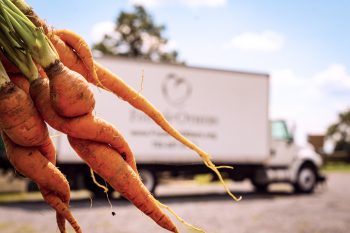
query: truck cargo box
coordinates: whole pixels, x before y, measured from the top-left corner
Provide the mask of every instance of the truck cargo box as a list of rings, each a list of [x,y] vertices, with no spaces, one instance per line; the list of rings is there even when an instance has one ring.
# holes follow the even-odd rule
[[[153,63],[136,60],[122,59],[104,57],[96,60],[122,78],[127,83],[148,99],[161,111],[171,124],[192,141],[210,154],[214,162],[234,164],[232,163],[256,164],[263,163],[269,155],[270,141],[268,113],[269,91],[269,80],[268,75],[264,74],[192,67],[177,65]],[[92,87],[95,94],[96,102],[95,114],[114,124],[126,138],[135,154],[138,163],[155,163],[178,164],[203,163],[197,154],[182,145],[168,135],[142,112],[133,108],[127,103],[114,95],[96,87]],[[80,160],[70,148],[65,136],[55,137],[59,162],[80,162]]]

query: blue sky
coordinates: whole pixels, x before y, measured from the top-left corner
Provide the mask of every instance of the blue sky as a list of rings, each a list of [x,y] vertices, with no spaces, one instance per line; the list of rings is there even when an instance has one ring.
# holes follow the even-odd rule
[[[91,44],[100,36],[96,35],[107,29],[115,20],[121,10],[131,10],[134,2],[143,4],[153,17],[155,22],[166,25],[165,36],[170,39],[170,46],[179,51],[181,59],[190,65],[237,70],[256,71],[271,74],[270,114],[272,118],[285,118],[296,126],[296,134],[298,142],[304,142],[308,133],[323,133],[329,124],[336,120],[338,112],[350,108],[350,28],[348,24],[350,20],[350,2],[345,0],[327,1],[323,0],[317,1],[237,0],[233,1],[223,0],[130,0],[118,1],[114,0],[96,1],[90,0],[62,1],[50,1],[28,0],[28,2],[42,18],[55,28],[68,28],[80,34]]]

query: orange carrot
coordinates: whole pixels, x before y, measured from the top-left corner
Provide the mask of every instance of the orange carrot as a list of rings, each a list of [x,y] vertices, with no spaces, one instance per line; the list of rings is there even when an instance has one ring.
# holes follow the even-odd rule
[[[44,142],[39,146],[37,148],[43,156],[45,156],[49,161],[55,165],[56,165],[56,149],[54,144],[51,138],[48,136]]]
[[[49,31],[48,37],[55,48],[60,57],[60,61],[68,68],[77,72],[80,74],[90,82],[91,82],[89,77],[93,77],[93,75],[88,68],[83,63],[80,57],[78,57],[77,53],[63,41],[56,35],[54,33],[50,32]],[[91,79],[91,80],[95,80],[96,79]]]
[[[0,87],[0,128],[17,144],[24,146],[39,146],[43,144],[48,136],[47,127],[36,110],[30,97],[23,90],[19,88],[11,82],[8,82]]]
[[[10,79],[15,85],[21,89],[27,94],[29,94],[29,90],[30,84],[28,80],[23,74],[19,73],[10,73],[9,75]]]
[[[23,131],[14,132],[9,134],[11,134],[18,139],[14,140],[19,144],[21,144],[21,141],[26,141],[28,137],[25,137],[26,134],[36,133],[30,137],[33,138],[43,138],[38,142],[33,142],[29,141],[23,146],[36,146],[43,155],[51,162],[55,164],[56,156],[55,147],[51,139],[48,134],[46,126],[42,119],[39,115],[36,109],[33,109],[34,106],[31,101],[29,97],[29,89],[30,85],[28,79],[22,74],[10,74],[10,80],[25,93],[26,97],[24,95],[20,90],[16,90],[20,93],[18,101],[23,104],[30,103],[29,107],[31,108],[34,113],[34,117],[33,125],[34,126],[28,127],[32,129],[39,128],[36,130],[28,131],[27,133],[23,133]],[[18,126],[24,128],[23,124]],[[11,97],[15,99],[15,96]],[[5,116],[4,120],[7,120]]]
[[[83,64],[83,66],[87,69],[87,73],[85,74],[88,76],[82,75],[88,80],[94,80],[98,81],[97,75],[95,70],[94,67],[94,62],[92,53],[88,45],[84,40],[84,39],[77,34],[72,31],[66,29],[62,29],[60,30],[56,30],[52,32],[53,37],[54,36],[58,36],[62,42],[63,40],[67,46],[73,46],[76,53]],[[72,51],[73,47],[70,48]]]
[[[48,160],[36,149],[32,147],[23,147],[16,144],[3,132],[2,136],[6,150],[6,153],[10,162],[18,172],[34,181],[38,185],[43,197],[47,203],[55,209],[57,213],[57,218],[61,220],[58,223],[61,233],[65,233],[64,221],[62,221],[60,216],[63,216],[70,223],[77,233],[81,232],[80,226],[78,224],[69,209],[70,189],[67,181],[63,174]]]
[[[157,224],[166,229],[173,232],[178,232],[177,228],[168,217],[160,208],[157,202],[140,180],[137,175],[115,150],[106,144],[93,141],[85,140],[72,137],[69,136],[68,138],[71,145],[77,153],[93,170],[107,181],[113,188],[130,201],[138,208],[154,220]]]
[[[71,117],[80,116],[86,114],[91,113],[94,108],[95,102],[93,94],[89,88],[88,84],[84,78],[78,73],[67,68],[58,60],[48,67],[43,68],[50,80],[50,85],[51,101],[54,108],[56,112],[63,116]]]
[[[82,233],[82,230],[81,230],[79,225],[72,214],[69,208],[69,203],[64,203],[58,196],[51,193],[51,191],[48,191],[44,189],[40,189],[41,192],[44,199],[52,208],[56,210],[56,219],[58,227],[61,233],[68,233],[65,226],[65,219],[69,222],[76,233]]]
[[[118,151],[137,174],[136,163],[132,152],[128,144],[125,139],[115,127],[111,124],[102,119],[90,114],[78,117],[68,118],[58,115],[51,105],[50,101],[49,84],[47,79],[38,79],[32,82],[30,89],[30,93],[35,104],[38,110],[46,122],[53,128],[71,136],[105,143],[109,144]]]
[[[0,87],[0,129],[4,131],[15,143],[24,146],[37,146],[40,151],[51,161],[55,161],[55,149],[48,133],[47,127],[43,120],[36,109],[29,95],[15,85],[11,81],[4,86]]]

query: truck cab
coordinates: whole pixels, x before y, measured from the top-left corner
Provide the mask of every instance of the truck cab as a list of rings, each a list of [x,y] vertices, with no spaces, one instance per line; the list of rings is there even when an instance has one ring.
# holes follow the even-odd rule
[[[286,121],[282,120],[274,120],[270,122],[271,145],[270,156],[265,162],[263,167],[257,170],[251,180],[257,191],[265,191],[270,183],[287,182],[293,185],[296,192],[307,193],[312,193],[318,182],[324,181],[324,176],[320,174],[320,168],[322,165],[322,159],[320,155],[316,153],[313,147],[309,144],[302,146],[296,144],[293,135],[289,130]]]

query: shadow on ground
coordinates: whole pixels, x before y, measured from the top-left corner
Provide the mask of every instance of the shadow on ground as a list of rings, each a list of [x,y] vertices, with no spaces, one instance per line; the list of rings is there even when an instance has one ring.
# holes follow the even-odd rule
[[[232,199],[225,193],[210,193],[200,194],[192,193],[194,194],[163,195],[156,198],[163,203],[171,204],[182,203],[208,202],[213,201],[217,202],[220,201],[227,201]],[[235,195],[244,197],[242,201],[255,199],[260,200],[264,199],[269,200],[276,198],[282,198],[286,197],[295,196],[295,194],[288,192],[276,191],[265,193],[258,193],[250,191],[249,192],[243,191],[245,192],[234,191]],[[7,207],[19,208],[29,210],[39,210],[52,209],[44,201],[40,200],[28,200],[24,201],[13,201],[4,203],[0,203],[0,206]],[[94,198],[84,197],[86,198],[75,199],[71,200],[71,208],[91,208],[91,205],[96,206],[106,206],[107,198]],[[132,205],[128,200],[121,198],[110,198],[113,205],[123,206]]]

